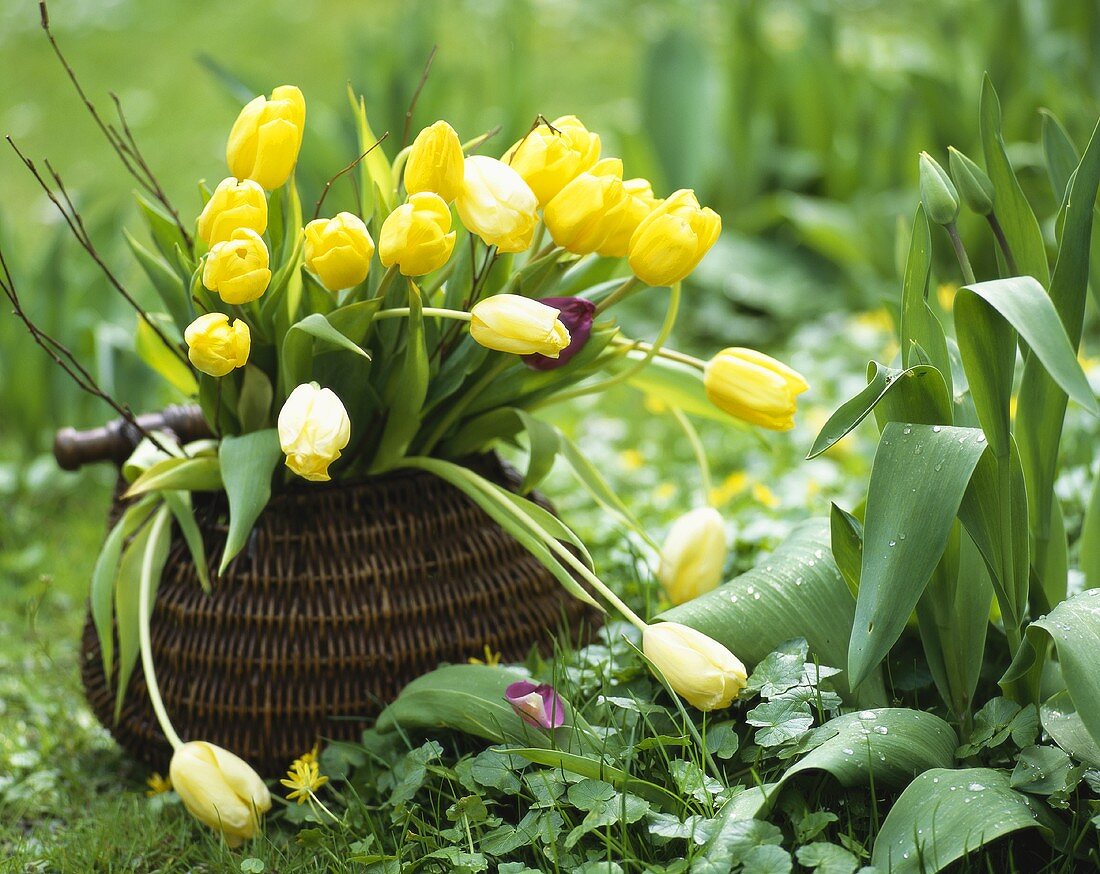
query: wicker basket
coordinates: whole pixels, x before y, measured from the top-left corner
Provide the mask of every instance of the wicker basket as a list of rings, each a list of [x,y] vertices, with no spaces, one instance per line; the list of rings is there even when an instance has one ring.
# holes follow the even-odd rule
[[[158,680],[167,710],[182,738],[208,740],[240,754],[263,774],[274,776],[321,738],[354,740],[406,683],[440,664],[482,655],[486,645],[508,660],[522,659],[533,646],[549,647],[552,633],[565,627],[579,637],[598,622],[593,612],[565,593],[558,582],[517,542],[456,488],[423,472],[404,472],[343,486],[305,486],[274,497],[256,525],[251,540],[207,595],[202,591],[187,549],[179,538],[173,543],[152,616],[152,643]],[[87,696],[97,717],[127,751],[155,768],[165,768],[171,751],[154,717],[140,668],[132,676],[118,723],[113,720],[114,690],[106,682],[96,633],[89,614],[84,628],[82,674]],[[196,495],[195,506],[212,568],[218,564],[225,537],[225,495]],[[515,489],[519,477],[494,456],[485,456],[473,464],[481,474]]]

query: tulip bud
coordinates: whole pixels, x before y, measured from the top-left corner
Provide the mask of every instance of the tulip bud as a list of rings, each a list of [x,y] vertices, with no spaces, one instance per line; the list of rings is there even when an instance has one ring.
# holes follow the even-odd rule
[[[727,707],[747,684],[746,666],[723,645],[693,628],[675,622],[660,622],[645,626],[642,636],[642,648],[645,655],[663,675],[674,691],[699,710],[708,711]]]
[[[793,428],[798,395],[808,389],[808,384],[798,372],[767,355],[751,349],[732,347],[717,353],[706,365],[704,372],[704,386],[706,394],[713,404],[736,418],[773,430],[788,430]]]
[[[989,176],[975,162],[952,146],[949,146],[949,169],[959,194],[973,212],[980,215],[988,215],[993,211],[995,191]]]
[[[451,230],[451,212],[444,199],[437,194],[426,191],[412,194],[406,203],[398,207],[385,219],[380,232],[380,260],[385,268],[397,264],[403,276],[420,276],[437,270],[449,260],[455,243],[456,233]]]
[[[210,743],[197,741],[184,744],[175,750],[171,760],[169,772],[171,783],[187,810],[202,823],[223,834],[228,845],[233,848],[256,835],[259,827],[258,817],[271,808],[271,798],[268,789],[257,773],[244,761],[232,753]]]
[[[682,604],[714,588],[721,582],[727,551],[726,533],[721,515],[713,507],[701,507],[688,512],[677,519],[670,530],[661,550],[658,578],[673,604]]]
[[[345,408],[337,395],[328,388],[320,388],[317,383],[301,384],[289,395],[280,412],[277,423],[281,449],[286,456],[286,466],[296,474],[310,481],[322,482],[331,480],[328,470],[329,465],[339,458],[350,440],[351,424]]]
[[[590,172],[581,173],[565,185],[544,207],[543,218],[554,242],[572,253],[582,255],[594,252],[603,244],[618,213],[622,211],[625,198],[622,180],[622,162],[618,159],[601,160]]]
[[[244,304],[259,298],[267,288],[271,278],[268,250],[262,238],[253,229],[239,228],[231,234],[229,239],[214,245],[207,256],[203,270],[203,284],[208,290],[216,291],[224,302],[231,304]]]
[[[559,311],[558,319],[565,327],[569,335],[568,345],[554,358],[541,354],[524,355],[522,359],[525,365],[534,370],[544,371],[556,369],[565,365],[582,349],[590,337],[595,311],[595,304],[585,298],[571,297],[549,297],[540,299],[540,302]]]
[[[455,203],[460,218],[467,229],[482,239],[486,244],[495,246],[503,253],[523,251],[530,246],[538,219],[538,201],[527,184],[515,170],[498,160],[486,156],[474,155],[464,161],[464,182]]]
[[[188,358],[197,369],[211,376],[222,377],[236,368],[244,366],[248,359],[250,348],[250,332],[246,323],[237,318],[230,326],[228,315],[217,312],[211,312],[198,317],[185,329],[184,338],[188,348]]]
[[[607,235],[604,241],[596,250],[599,255],[614,258],[622,258],[628,255],[632,235],[639,225],[661,202],[654,196],[650,182],[642,177],[623,181],[624,198],[620,208],[607,217]]]
[[[433,192],[449,203],[455,200],[461,189],[464,178],[464,156],[460,140],[454,129],[445,121],[441,120],[422,130],[413,142],[404,171],[404,180],[407,193]]]
[[[337,291],[358,285],[366,279],[375,250],[375,244],[364,222],[356,214],[341,212],[331,219],[317,219],[308,223],[303,230],[305,235],[304,260],[307,268],[317,275],[324,287],[330,291]]]
[[[504,697],[524,722],[539,728],[552,729],[562,726],[565,720],[565,709],[563,701],[550,684],[537,684],[527,680],[510,684],[506,689]]]
[[[271,191],[285,184],[296,164],[303,136],[306,108],[302,92],[295,86],[284,85],[275,88],[270,99],[258,96],[243,107],[230,132],[227,147],[227,163],[232,174],[238,178],[254,180],[266,190]]]
[[[557,358],[570,342],[569,332],[558,317],[559,310],[538,301],[512,294],[498,294],[476,304],[471,311],[470,334],[477,343],[494,350],[522,355],[538,353],[551,358]]]
[[[712,209],[700,207],[693,190],[682,189],[675,192],[641,221],[631,237],[629,248],[629,264],[635,276],[649,286],[667,286],[681,280],[690,274],[717,240],[721,229],[721,219]]]
[[[228,177],[219,183],[199,216],[197,226],[198,236],[210,246],[229,239],[237,228],[248,228],[262,235],[266,229],[268,220],[268,207],[266,195],[262,187],[252,180]]]
[[[600,137],[589,132],[576,116],[563,116],[546,125],[541,124],[512,146],[504,155],[503,161],[517,171],[534,192],[540,206],[547,204],[567,183],[596,164],[600,153]]]
[[[930,220],[944,226],[954,223],[959,211],[959,203],[957,190],[946,172],[927,152],[921,152],[919,162],[920,196]]]

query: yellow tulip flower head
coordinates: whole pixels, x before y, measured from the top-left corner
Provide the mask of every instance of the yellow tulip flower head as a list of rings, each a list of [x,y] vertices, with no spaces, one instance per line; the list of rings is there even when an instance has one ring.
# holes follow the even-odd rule
[[[198,235],[209,246],[228,240],[237,228],[249,228],[262,236],[267,227],[268,219],[268,206],[266,194],[261,186],[252,180],[228,177],[219,183],[199,216],[197,225]]]
[[[478,236],[488,245],[496,246],[503,253],[523,251],[530,246],[538,219],[538,201],[528,185],[516,171],[503,162],[486,156],[474,155],[464,161],[464,183],[455,203],[461,221],[470,232]]]
[[[351,424],[345,408],[338,396],[328,388],[320,388],[317,383],[301,384],[289,395],[280,412],[277,425],[281,448],[286,456],[286,466],[297,475],[311,481],[330,481],[328,469],[331,463],[338,459],[350,440]]]
[[[198,317],[185,329],[184,338],[188,348],[188,358],[199,371],[215,377],[221,377],[246,364],[250,350],[250,331],[246,323],[237,318],[230,326],[229,316],[218,312],[211,312]]]
[[[556,359],[570,343],[569,331],[559,318],[559,310],[535,300],[512,294],[499,294],[480,301],[471,310],[470,334],[477,343],[494,350],[522,355],[539,354]]]
[[[331,219],[317,219],[310,222],[304,228],[305,241],[304,258],[306,267],[314,273],[329,292],[357,286],[366,279],[375,250],[375,244],[364,222],[357,216],[348,212],[341,212]]]
[[[201,822],[223,834],[228,845],[233,848],[256,835],[259,827],[258,817],[271,808],[270,791],[256,772],[244,761],[232,753],[210,743],[196,741],[183,744],[173,753],[169,771],[171,783],[187,810]]]
[[[625,197],[622,180],[622,162],[618,159],[604,159],[587,172],[581,173],[565,185],[544,207],[543,217],[547,228],[556,244],[575,254],[585,255],[594,252],[603,244],[619,213],[624,209]]]
[[[231,234],[230,238],[213,246],[207,256],[203,269],[203,284],[208,290],[216,291],[224,302],[237,305],[250,302],[260,297],[267,288],[271,278],[268,250],[262,238],[253,229],[239,228]]]
[[[577,117],[570,115],[555,119],[549,126],[541,124],[512,146],[505,154],[503,160],[519,173],[536,195],[540,206],[547,204],[564,186],[578,175],[595,165],[599,158],[601,145],[599,135],[590,132]]]
[[[227,163],[232,174],[238,178],[254,180],[269,192],[285,184],[296,164],[303,137],[306,109],[303,93],[296,86],[284,85],[275,88],[270,99],[261,95],[249,102],[241,111],[230,132],[227,145]]]
[[[756,350],[732,346],[716,354],[706,365],[704,372],[704,387],[707,395],[713,404],[736,418],[773,430],[788,430],[793,428],[797,404],[797,396],[808,389],[808,384],[801,374],[784,364]]]
[[[449,207],[440,195],[426,191],[410,195],[406,203],[396,208],[384,221],[380,233],[380,260],[385,268],[397,264],[403,276],[419,276],[435,271],[447,262],[454,248],[456,233],[450,230],[452,221]]]
[[[404,180],[407,193],[433,192],[449,203],[455,200],[461,189],[464,177],[464,156],[460,140],[454,129],[445,121],[440,120],[422,130],[413,142],[404,171]]]
[[[596,251],[599,255],[615,258],[622,258],[628,255],[632,236],[637,227],[661,202],[654,196],[650,182],[642,177],[623,181],[624,198],[621,207],[607,217],[607,234],[603,242]]]
[[[716,587],[721,581],[727,553],[726,533],[721,515],[713,507],[701,507],[690,511],[678,518],[671,528],[661,550],[658,578],[673,604],[680,604],[693,599]]]
[[[629,263],[634,275],[649,286],[667,286],[681,280],[690,274],[717,240],[721,229],[721,219],[712,209],[700,207],[693,191],[681,188],[649,213],[639,224],[631,238],[629,246]]]
[[[744,664],[725,646],[693,628],[675,622],[659,622],[645,626],[642,636],[642,649],[647,658],[658,668],[674,691],[699,710],[708,711],[727,707],[747,684],[747,673]]]

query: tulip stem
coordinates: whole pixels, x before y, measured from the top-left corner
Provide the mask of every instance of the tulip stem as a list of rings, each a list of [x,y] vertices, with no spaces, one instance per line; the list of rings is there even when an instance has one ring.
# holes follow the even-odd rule
[[[963,243],[959,234],[955,223],[953,222],[945,226],[945,228],[950,238],[966,284],[968,285],[976,283],[976,278],[968,256]]]
[[[705,369],[706,362],[693,356],[668,348],[662,348],[657,351],[657,356],[688,365],[701,371]],[[652,348],[652,344],[637,340],[632,340],[618,335],[611,340],[612,345],[623,347],[630,347],[646,353]]]
[[[150,622],[152,611],[152,586],[154,575],[151,565],[156,543],[166,533],[163,529],[170,517],[170,512],[167,506],[163,506],[157,513],[149,533],[148,545],[143,559],[139,587],[139,624],[138,628],[139,644],[143,673],[147,688],[147,693],[160,727],[174,750],[180,748],[183,744],[168,716],[161,696],[155,673],[151,643]]]
[[[711,506],[712,481],[709,463],[705,449],[703,445],[698,431],[682,410],[677,407],[670,407],[670,412],[683,430],[693,450],[700,472],[704,506]]]
[[[462,311],[443,308],[429,307],[424,307],[420,310],[423,316],[446,318],[469,322],[472,318],[470,313]],[[378,311],[374,316],[374,320],[408,317],[412,311],[409,307],[387,309]]]
[[[995,213],[991,211],[986,217],[999,246],[1004,254],[1006,265],[1011,275],[1019,275],[1019,271],[1008,241],[1003,229]]]
[[[640,281],[634,276],[630,276],[617,288],[601,301],[597,304],[595,312],[598,315],[632,293],[640,285]]]

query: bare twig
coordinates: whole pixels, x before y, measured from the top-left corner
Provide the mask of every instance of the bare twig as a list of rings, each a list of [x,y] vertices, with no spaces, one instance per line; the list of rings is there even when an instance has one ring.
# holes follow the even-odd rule
[[[369,148],[350,163],[336,173],[326,183],[321,194],[316,203],[313,219],[315,220],[319,217],[322,204],[332,186],[339,178],[353,169],[362,161],[389,136],[388,130]]]
[[[122,130],[121,134],[115,127],[104,120],[82,87],[73,69],[62,52],[51,28],[46,0],[39,0],[40,18],[41,25],[55,54],[89,113],[129,173],[141,187],[171,215],[189,250],[194,249],[191,236],[183,224],[176,209],[171,203],[155,175],[144,158],[123,113],[121,103],[115,94],[111,94]]]
[[[12,305],[14,315],[21,320],[34,340],[67,375],[84,391],[105,402],[138,433],[163,452],[168,452],[155,436],[140,424],[128,406],[120,403],[102,389],[92,375],[66,346],[40,329],[30,318],[23,309],[13,277],[8,267],[3,251],[0,246],[0,289]]]
[[[408,144],[411,127],[416,106],[430,73],[438,49],[438,45],[433,45],[427,59],[420,79],[406,112],[401,145],[402,150]]]
[[[185,354],[178,345],[174,344],[117,278],[98,252],[85,227],[82,218],[74,205],[60,176],[47,160],[46,166],[58,190],[56,193],[42,176],[34,162],[22,152],[11,137],[6,136],[8,142],[62,216],[73,235],[97,265],[110,283],[165,345],[172,352],[186,365],[190,366]]]
[[[550,131],[559,136],[561,135],[561,131],[553,126],[549,120],[547,120],[543,114],[539,113],[529,129],[517,145],[510,152],[507,163],[509,164],[532,133],[541,126],[547,127]]]

